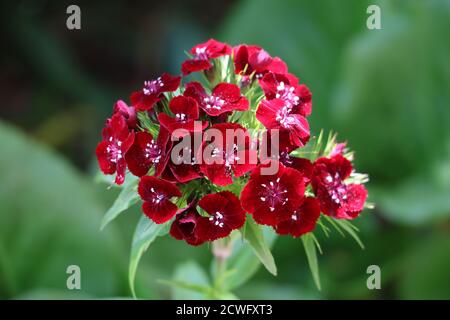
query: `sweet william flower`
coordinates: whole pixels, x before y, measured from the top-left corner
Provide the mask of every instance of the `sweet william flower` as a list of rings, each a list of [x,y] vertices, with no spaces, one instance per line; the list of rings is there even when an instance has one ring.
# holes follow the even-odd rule
[[[277,163],[278,167],[278,171],[274,174],[264,174],[263,169],[274,164],[275,160],[270,160],[260,165],[252,171],[249,180],[242,190],[241,197],[241,202],[244,209],[251,214],[257,223],[266,225],[275,226],[281,222],[290,218],[294,212],[303,203],[305,187],[302,174],[298,171],[294,169],[286,167],[282,163]]]
[[[234,84],[226,83],[220,83],[212,90],[211,94],[208,94],[199,82],[191,82],[186,85],[186,89],[184,95],[195,99],[200,107],[207,115],[215,117],[232,111],[244,111],[249,109],[249,101],[242,95],[238,86]]]
[[[135,107],[137,111],[144,111],[153,109],[154,104],[158,102],[164,92],[172,92],[177,90],[180,84],[181,78],[180,76],[175,76],[165,73],[159,77],[155,80],[145,81],[143,87],[140,91],[136,91],[132,93],[130,98],[131,104]]]
[[[286,105],[292,107],[292,113],[297,113],[308,117],[312,111],[312,95],[306,85],[300,84],[297,78],[290,74],[283,74],[267,73],[259,82],[268,100],[275,99],[280,99],[284,101]]]
[[[170,231],[170,235],[178,240],[183,240],[187,243],[193,246],[197,246],[203,244],[206,240],[202,237],[200,237],[197,226],[199,220],[204,219],[198,212],[195,206],[191,205],[179,211],[176,215],[175,219],[171,225]]]
[[[170,102],[169,107],[170,111],[174,114],[174,118],[170,116],[165,113],[158,114],[158,120],[173,136],[176,132],[176,136],[181,136],[189,132],[194,132],[197,128],[195,125],[196,120],[198,120],[199,116],[199,108],[196,100],[190,97],[178,96],[173,98]],[[199,121],[198,129],[201,131],[205,129],[208,125],[208,121]]]
[[[278,234],[283,235],[289,234],[294,237],[298,237],[314,230],[317,222],[320,216],[320,208],[318,200],[316,198],[306,197],[300,207],[294,211],[289,219],[282,221],[276,225],[275,229]]]
[[[293,151],[298,148],[290,143],[289,132],[285,130],[278,131],[278,141],[272,141],[273,130],[268,130],[263,133],[261,141],[260,154],[259,156],[262,162],[272,159],[278,161],[287,167],[295,169],[303,175],[303,180],[306,186],[310,183],[313,171],[313,164],[309,159],[297,157],[290,154]]]
[[[275,99],[271,100],[263,99],[259,105],[256,114],[256,118],[268,129],[278,129],[282,131],[289,131],[289,140],[292,145],[300,147],[304,146],[309,139],[310,135],[310,130],[308,121],[302,114],[296,113],[297,111],[292,105],[288,104],[282,99]]]
[[[138,185],[138,192],[142,200],[144,201],[142,207],[144,214],[157,224],[160,224],[170,220],[176,213],[178,208],[175,204],[170,201],[172,197],[181,197],[182,195],[180,190],[173,183],[151,176],[142,176]]]
[[[104,174],[112,174],[116,173],[115,183],[119,185],[124,182],[127,165],[125,159],[125,155],[133,143],[134,139],[134,132],[130,132],[125,119],[120,113],[116,113],[108,120],[103,132],[103,140],[96,146],[96,153],[100,169],[101,169]]]
[[[321,209],[323,213],[338,219],[355,219],[363,209],[367,196],[367,191],[363,185],[351,183],[345,183],[345,181],[350,175],[353,169],[350,161],[340,154],[337,154],[330,158],[324,157],[317,159],[314,164],[314,168],[312,180],[313,189],[319,201]]]
[[[212,65],[209,59],[217,58],[226,55],[230,55],[232,50],[229,45],[215,40],[211,39],[206,42],[199,44],[193,47],[190,51],[194,58],[187,60],[182,63],[182,68],[181,68],[183,75],[187,75],[194,72],[211,69]]]
[[[135,136],[134,142],[125,156],[130,172],[136,176],[140,177],[146,175],[151,167],[155,166],[155,176],[160,176],[164,170],[168,161],[170,154],[170,149],[172,145],[169,132],[162,127],[161,126],[156,142],[151,133],[144,131],[137,132]]]
[[[170,170],[171,174],[177,182],[186,183],[192,180],[202,177],[198,163],[196,157],[200,149],[201,145],[196,146],[195,140],[201,141],[202,137],[202,132],[195,132],[185,136],[178,142],[175,143],[172,150],[172,156],[176,155],[177,157],[175,161],[171,158],[168,163],[168,167]],[[185,143],[184,139],[190,139]]]
[[[122,100],[118,100],[115,104],[113,109],[113,113],[119,113],[123,116],[126,121],[129,128],[134,130],[137,126],[137,117],[135,108],[133,106],[129,106]]]
[[[242,176],[256,167],[257,157],[256,150],[251,149],[251,144],[250,137],[247,130],[239,124],[233,123],[214,124],[204,135],[204,141],[200,153],[197,158],[203,157],[200,166],[200,171],[214,183],[220,186],[224,186],[233,183],[233,178]],[[214,130],[221,134],[219,137],[215,137]]]
[[[228,191],[224,191],[213,194],[206,195],[200,200],[198,204],[209,216],[200,218],[197,222],[196,230],[201,238],[211,241],[228,236],[231,232],[233,230],[241,228],[245,222],[245,212],[242,208],[239,199],[234,194]]]
[[[249,45],[240,45],[233,48],[235,58],[234,59],[235,73],[247,76],[250,76],[253,72],[257,78],[262,77],[265,73],[269,72],[282,73],[287,73],[288,69],[285,63],[281,59],[277,57],[273,58],[264,50],[261,47]]]

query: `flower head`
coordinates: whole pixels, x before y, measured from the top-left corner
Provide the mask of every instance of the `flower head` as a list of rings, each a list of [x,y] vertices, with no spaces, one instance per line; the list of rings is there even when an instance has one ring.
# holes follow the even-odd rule
[[[282,164],[278,163],[279,168],[275,174],[265,175],[262,170],[277,161],[272,160],[260,165],[252,171],[249,181],[244,187],[241,194],[241,202],[244,209],[248,212],[252,214],[255,221],[261,224],[275,226],[282,221],[286,220],[291,217],[294,212],[303,202],[305,187],[302,174],[298,171],[294,169],[286,167]]]
[[[234,84],[226,83],[220,83],[212,90],[211,94],[207,94],[205,90],[201,84],[197,82],[191,82],[186,85],[186,89],[184,95],[195,99],[202,110],[209,116],[218,116],[225,113],[233,111],[246,111],[249,107],[249,101],[242,95],[238,86]]]
[[[239,199],[232,193],[228,191],[223,191],[218,193],[205,195],[198,204],[208,215],[208,217],[203,217],[197,221],[197,231],[200,236],[205,239],[211,241],[228,236],[231,232],[233,230],[241,228],[245,222],[245,212],[242,208]]]
[[[321,209],[324,214],[340,219],[355,219],[363,209],[367,196],[367,191],[362,184],[346,183],[345,181],[350,175],[353,169],[350,160],[339,154],[329,158],[323,157],[315,161],[312,182],[313,189],[316,195],[319,200]]]
[[[163,73],[160,77],[154,80],[146,81],[145,80],[143,88],[139,91],[133,92],[130,98],[132,104],[138,111],[142,111],[151,110],[156,102],[157,103],[160,100],[161,96],[164,92],[172,92],[177,90],[180,84],[181,77],[177,76],[173,76],[167,73]]]
[[[126,165],[125,156],[130,147],[133,143],[134,139],[134,132],[130,132],[125,119],[120,113],[115,113],[107,122],[106,126],[103,130],[103,140],[96,146],[96,153],[99,165],[103,173],[108,174],[112,174],[116,173],[115,183],[120,185],[124,182],[127,163]]]
[[[144,201],[142,207],[144,214],[157,224],[163,223],[169,220],[174,216],[178,209],[176,205],[170,201],[172,197],[181,197],[181,192],[173,183],[151,176],[144,176],[139,180],[138,192],[142,200]]]
[[[233,177],[240,177],[251,170],[255,167],[257,158],[256,151],[251,149],[250,141],[250,137],[246,129],[240,125],[235,123],[223,123],[213,125],[205,134],[203,143],[198,158],[202,157],[202,161],[200,165],[200,171],[215,184],[223,186],[233,183]]]
[[[217,58],[221,56],[227,55],[231,54],[231,47],[227,44],[219,42],[213,39],[211,39],[206,42],[199,44],[193,47],[189,52],[193,55],[192,59],[185,60],[182,64],[182,71],[183,75],[187,75],[193,72],[211,69],[212,65],[209,59]]]

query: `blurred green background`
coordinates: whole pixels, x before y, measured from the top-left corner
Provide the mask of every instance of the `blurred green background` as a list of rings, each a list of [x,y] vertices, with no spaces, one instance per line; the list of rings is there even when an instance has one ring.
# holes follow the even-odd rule
[[[319,257],[323,290],[319,292],[314,286],[300,241],[286,237],[278,238],[273,250],[280,274],[275,278],[261,267],[253,278],[234,291],[239,298],[300,299],[318,298],[395,299],[450,298],[450,40],[450,0],[404,1],[322,0],[318,1],[278,0],[207,1],[139,1],[132,4],[124,0],[111,2],[75,1],[82,10],[82,30],[71,31],[66,28],[66,8],[72,1],[2,1],[0,14],[2,41],[0,82],[2,102],[0,111],[0,298],[85,298],[128,297],[127,268],[132,234],[140,215],[138,205],[123,214],[103,231],[99,231],[101,217],[118,193],[93,181],[98,167],[93,153],[105,119],[111,112],[113,103],[120,98],[127,100],[131,91],[163,71],[178,72],[186,49],[211,37],[234,44],[245,42],[262,46],[273,55],[282,57],[313,93],[312,131],[335,130],[356,152],[356,169],[370,174],[370,201],[376,203],[376,209],[364,212],[356,221],[367,249],[362,250],[350,239],[335,233],[328,239],[318,232],[325,255]],[[186,297],[183,292],[174,292],[156,281],[174,276],[203,282],[205,275],[197,272],[196,263],[208,270],[210,259],[209,247],[193,248],[167,237],[157,241],[144,256],[137,275],[138,297],[157,299]],[[66,290],[66,267],[72,264],[80,265],[82,274],[82,291]],[[379,264],[382,274],[382,290],[367,290],[367,266]],[[367,30],[368,4],[378,4],[381,8],[382,30]]]

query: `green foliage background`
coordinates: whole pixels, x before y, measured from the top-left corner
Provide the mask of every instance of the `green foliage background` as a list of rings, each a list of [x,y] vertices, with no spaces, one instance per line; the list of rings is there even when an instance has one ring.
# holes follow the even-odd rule
[[[29,3],[1,8],[6,40],[11,41],[10,53],[2,53],[2,82],[6,90],[1,112],[0,135],[0,298],[85,298],[130,297],[127,270],[132,234],[140,216],[139,206],[135,205],[103,230],[99,230],[102,217],[117,195],[119,190],[95,182],[96,168],[93,152],[102,122],[116,99],[125,97],[145,79],[165,70],[176,72],[186,49],[210,36],[235,44],[243,42],[258,44],[287,61],[290,70],[312,89],[314,105],[311,127],[316,135],[321,128],[335,130],[356,152],[356,169],[370,174],[370,201],[377,204],[376,210],[364,212],[356,221],[366,248],[362,251],[351,239],[335,234],[329,238],[319,236],[324,254],[319,257],[322,291],[315,288],[300,241],[281,236],[272,247],[279,275],[274,277],[261,267],[246,283],[237,283],[234,292],[238,298],[308,299],[313,298],[409,299],[450,298],[450,111],[450,1],[351,1],[243,0],[229,5],[219,1],[217,5],[223,12],[217,20],[202,22],[200,17],[209,13],[202,1],[194,1],[197,9],[185,11],[186,4],[156,5],[159,29],[150,28],[144,23],[153,16],[141,14],[139,23],[129,24],[121,20],[107,27],[93,18],[103,10],[99,5],[81,5],[84,25],[79,37],[64,30],[65,6],[61,3],[48,13],[47,7]],[[138,297],[155,299],[176,298],[205,298],[193,290],[175,289],[160,283],[157,279],[171,279],[202,284],[209,283],[209,247],[193,248],[167,237],[158,239],[144,256],[137,274],[136,289]],[[80,265],[82,272],[82,291],[66,290],[66,267],[72,264]],[[382,31],[366,29],[367,5],[380,4],[382,15]],[[366,268],[372,264],[380,265],[382,273],[382,289],[370,291],[366,286]],[[107,50],[87,51],[76,44],[95,42],[102,38],[117,41],[103,44]],[[104,11],[108,18],[122,11],[133,13],[124,0]],[[249,254],[241,260],[256,271],[255,256]],[[100,61],[109,55],[119,64],[103,65]],[[116,69],[134,70],[131,74]],[[42,19],[46,15],[52,16],[53,20]],[[111,80],[110,73],[120,80]]]

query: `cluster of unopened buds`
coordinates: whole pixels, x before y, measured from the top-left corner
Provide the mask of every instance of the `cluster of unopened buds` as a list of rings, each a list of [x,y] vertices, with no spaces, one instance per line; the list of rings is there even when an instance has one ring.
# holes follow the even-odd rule
[[[312,97],[308,87],[288,71],[288,67],[280,58],[271,56],[260,47],[248,45],[230,46],[212,39],[192,48],[181,68],[182,75],[163,74],[155,80],[145,81],[141,89],[132,93],[128,104],[121,100],[115,104],[112,117],[106,121],[102,140],[95,151],[102,172],[109,175],[116,174],[115,183],[123,184],[128,171],[139,178],[138,192],[143,202],[142,212],[156,224],[170,223],[170,233],[175,239],[185,240],[188,244],[197,245],[229,236],[232,231],[243,227],[246,219],[252,219],[258,224],[270,226],[279,234],[289,234],[296,238],[314,230],[321,213],[335,219],[355,219],[364,208],[367,192],[363,184],[366,176],[355,173],[351,162],[353,153],[347,152],[345,144],[333,141],[321,151],[314,152],[313,142],[307,118],[312,113]]]

